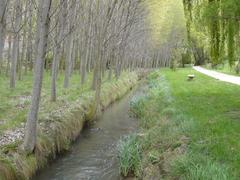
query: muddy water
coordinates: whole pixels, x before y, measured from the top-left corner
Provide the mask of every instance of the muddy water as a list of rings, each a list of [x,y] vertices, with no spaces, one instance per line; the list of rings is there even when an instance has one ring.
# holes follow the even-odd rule
[[[94,125],[84,130],[78,139],[73,145],[69,152],[61,157],[60,157],[46,168],[42,172],[38,173],[34,180],[116,180],[120,179],[116,145],[120,138],[130,133],[134,132],[137,128],[137,120],[129,116],[129,105],[131,98],[134,94],[139,93],[136,91],[132,91],[126,96],[122,99],[109,107],[96,122]]]

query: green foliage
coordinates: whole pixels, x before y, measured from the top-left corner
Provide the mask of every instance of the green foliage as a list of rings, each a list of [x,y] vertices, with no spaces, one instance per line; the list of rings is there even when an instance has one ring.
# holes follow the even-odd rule
[[[187,21],[187,25],[189,41],[190,45],[195,44],[199,44],[204,47],[210,56],[210,60],[214,66],[219,64],[223,62],[226,56],[228,59],[229,65],[232,66],[239,56],[234,52],[239,51],[240,47],[239,41],[237,40],[239,36],[239,23],[240,5],[238,0],[221,0],[223,1],[215,0],[211,0],[207,1],[203,0],[197,2],[193,0],[183,0],[185,8],[185,14]],[[190,41],[194,38],[194,42]]]
[[[214,70],[220,72],[232,75],[239,76],[238,72],[239,68],[239,64],[238,62],[234,63],[231,67],[228,62],[224,62],[224,63],[216,65],[215,67],[214,65]],[[213,70],[212,69],[212,68],[211,64],[208,64],[204,66],[205,68]]]
[[[163,0],[146,0],[145,3],[149,10],[149,24],[151,31],[153,43],[158,46],[163,44],[169,41],[168,39],[171,34],[172,29],[178,29],[182,32],[184,32],[185,21],[184,17],[183,8],[181,0],[167,0],[169,1]]]
[[[191,54],[188,52],[184,53],[182,53],[182,55],[181,62],[183,68],[186,64],[191,64]]]
[[[230,20],[228,23],[228,51],[229,65],[232,66],[235,60],[235,54],[234,56],[235,50],[234,35],[235,32],[234,31],[235,27],[234,29],[234,24],[233,20]]]
[[[142,153],[140,143],[139,137],[135,134],[126,137],[121,140],[120,141],[118,144],[118,150],[120,165],[120,170],[121,174],[125,177],[135,175],[133,176],[138,176],[140,172],[141,166]]]

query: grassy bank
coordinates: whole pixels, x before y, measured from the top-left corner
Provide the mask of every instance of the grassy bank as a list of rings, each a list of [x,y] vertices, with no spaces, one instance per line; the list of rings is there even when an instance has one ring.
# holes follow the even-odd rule
[[[26,116],[29,106],[31,98],[32,82],[32,73],[23,76],[23,80],[17,82],[17,85],[15,89],[9,89],[9,78],[1,76],[0,79],[0,132],[7,130],[13,129],[18,126],[23,122],[25,122]],[[60,72],[57,84],[57,90],[58,100],[55,104],[50,102],[51,85],[51,77],[49,73],[45,73],[44,77],[43,86],[42,90],[40,116],[57,109],[60,106],[64,106],[66,102],[73,102],[83,93],[90,90],[91,84],[92,75],[89,76],[85,84],[83,85],[80,84],[80,78],[79,74],[73,74],[71,79],[70,88],[66,89],[63,88],[64,75]]]
[[[49,87],[46,82],[46,87],[43,91],[43,100],[40,113],[38,133],[38,143],[36,148],[34,154],[27,156],[18,152],[18,147],[21,141],[18,141],[2,146],[0,152],[0,179],[28,179],[39,169],[46,165],[49,159],[55,158],[57,154],[69,148],[71,142],[75,140],[81,131],[85,122],[92,119],[94,115],[94,92],[90,90],[90,78],[85,86],[80,87],[76,85],[68,90],[60,90],[60,95],[62,92],[62,95],[56,104],[54,103],[49,104],[48,93],[46,93]],[[133,86],[137,83],[138,79],[137,73],[124,73],[118,80],[114,79],[111,81],[105,81],[102,86],[101,99],[101,104],[103,110],[105,108],[110,104],[122,96]],[[15,125],[1,127],[4,129],[16,128],[22,122],[26,116],[26,111],[23,111],[23,115],[22,118],[17,118]],[[12,97],[14,93],[20,96],[28,89],[20,86],[15,92],[11,92],[9,96]],[[5,111],[14,111],[12,107],[10,110]],[[8,98],[3,102],[8,102]],[[27,111],[28,104],[26,104],[26,109]],[[22,86],[26,86],[23,83]],[[74,79],[77,81],[78,78]],[[20,113],[20,111],[16,113]]]
[[[156,72],[149,76],[147,88],[145,96],[135,97],[132,103],[132,108],[135,114],[139,117],[141,129],[141,132],[138,137],[132,144],[138,144],[134,147],[140,148],[141,159],[136,168],[128,167],[129,173],[148,179],[154,178],[171,179],[221,180],[238,179],[240,176],[240,158],[239,148],[240,150],[239,131],[240,127],[239,118],[240,113],[239,108],[240,102],[238,96],[240,87],[238,86],[218,81],[196,72],[196,79],[193,81],[187,81],[187,75],[194,72],[189,69],[180,69],[175,72],[168,70],[163,70],[160,72]],[[136,157],[130,153],[129,162]],[[122,146],[128,143],[123,141]]]

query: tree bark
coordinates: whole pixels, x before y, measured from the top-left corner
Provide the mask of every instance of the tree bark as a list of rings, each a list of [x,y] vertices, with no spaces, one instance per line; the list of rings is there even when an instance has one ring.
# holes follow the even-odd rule
[[[24,139],[23,148],[27,153],[31,153],[33,152],[36,145],[37,133],[37,123],[39,107],[41,94],[42,82],[43,77],[44,59],[46,54],[47,42],[49,25],[50,21],[49,14],[52,0],[39,0],[39,11],[38,22],[39,24],[37,25],[39,34],[38,39],[39,37],[38,44],[36,50],[36,59],[35,63],[34,80],[33,88],[32,93],[32,99],[30,108],[25,129],[25,135]]]
[[[24,27],[23,28],[22,42],[21,53],[21,57],[19,59],[18,77],[18,80],[22,80],[22,66],[24,63],[25,67],[27,65],[26,60],[26,46],[27,30],[25,26],[26,26],[27,22],[27,5],[28,1],[25,5],[23,24]]]
[[[56,37],[55,41],[54,54],[52,68],[51,86],[51,101],[55,102],[57,99],[57,90],[56,85],[58,70],[60,60],[61,56],[61,41],[63,40],[64,30],[64,25],[66,18],[67,14],[66,13],[67,5],[67,1],[65,0],[61,0],[62,9],[60,17],[59,26],[59,30],[60,31],[56,30]]]
[[[5,0],[0,0],[0,74],[1,74],[3,62],[3,52],[4,46],[5,36],[6,22],[5,13],[6,15],[7,1]]]
[[[66,54],[65,69],[64,84],[64,88],[68,88],[69,87],[69,83],[71,74],[72,62],[73,43],[74,37],[74,22],[76,14],[76,1],[74,1],[70,9],[70,11],[74,11],[73,12],[72,16],[70,16],[69,23],[69,35],[66,46],[67,49],[65,50],[67,51]]]
[[[21,2],[20,0],[16,0],[15,9],[16,9],[15,16],[15,22],[13,31],[14,31],[13,45],[12,54],[11,69],[10,84],[10,88],[15,88],[16,84],[16,75],[17,65],[19,49],[19,36],[21,16]]]
[[[7,65],[6,72],[6,76],[9,76],[10,63],[11,57],[12,43],[12,39],[10,38],[12,38],[10,34],[8,37],[8,45],[7,60]]]
[[[33,68],[33,66],[32,51],[33,47],[32,49],[32,43],[33,35],[32,28],[33,24],[32,23],[33,14],[32,10],[33,12],[32,2],[33,1],[29,0],[28,5],[28,29],[27,46],[26,58],[25,63],[26,61],[25,70],[25,74],[27,73],[28,67],[28,65],[31,72]]]

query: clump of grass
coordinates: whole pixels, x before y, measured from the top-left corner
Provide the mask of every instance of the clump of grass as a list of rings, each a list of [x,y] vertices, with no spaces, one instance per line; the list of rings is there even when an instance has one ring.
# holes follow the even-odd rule
[[[134,96],[133,96],[130,102],[130,109],[132,114],[138,117],[141,117],[142,116],[144,112],[142,108],[141,108],[144,104],[146,96],[136,95]]]
[[[16,179],[16,177],[17,177],[15,172],[16,172],[9,159],[8,159],[1,154],[0,155],[0,179]]]
[[[120,166],[120,170],[121,174],[125,177],[130,176],[138,176],[140,172],[141,166],[141,161],[142,157],[140,141],[137,135],[135,134],[133,135],[127,136],[121,140],[120,141],[118,145],[119,156]]]

